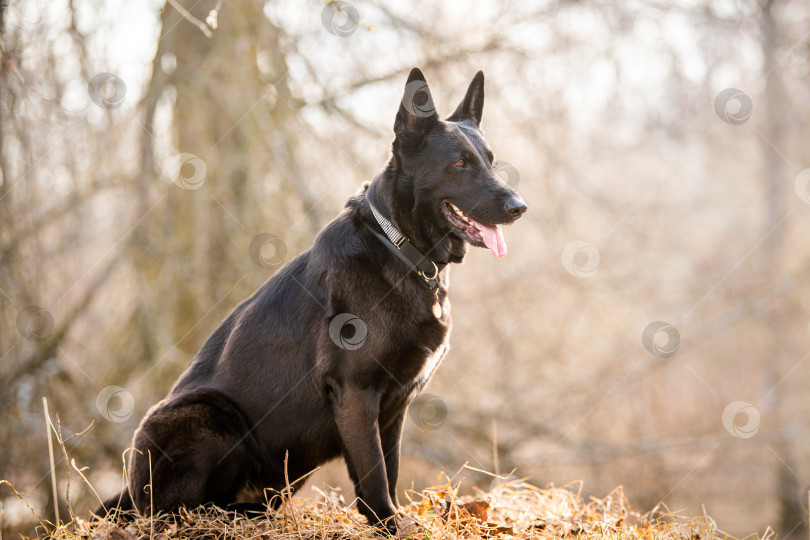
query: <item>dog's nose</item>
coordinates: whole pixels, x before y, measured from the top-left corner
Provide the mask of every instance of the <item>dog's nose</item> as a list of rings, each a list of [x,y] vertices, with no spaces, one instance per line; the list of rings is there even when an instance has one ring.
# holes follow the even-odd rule
[[[508,214],[516,219],[518,218],[527,210],[527,206],[523,200],[519,197],[515,195],[511,195],[505,203],[505,209]]]

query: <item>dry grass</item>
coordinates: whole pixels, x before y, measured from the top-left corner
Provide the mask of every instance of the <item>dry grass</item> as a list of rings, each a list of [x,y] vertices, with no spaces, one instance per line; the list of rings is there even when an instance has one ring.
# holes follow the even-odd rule
[[[518,480],[510,481],[488,492],[476,490],[474,495],[457,497],[458,487],[450,477],[442,476],[437,486],[409,494],[410,503],[403,507],[401,519],[413,521],[402,537],[435,540],[454,538],[479,539],[500,538],[655,539],[705,540],[726,537],[708,516],[692,519],[684,519],[664,513],[660,507],[642,515],[633,511],[620,487],[604,498],[584,500],[578,490],[579,486],[539,488]],[[282,500],[279,509],[251,519],[213,507],[203,507],[169,516],[138,517],[132,522],[92,521],[76,518],[71,523],[49,531],[53,540],[98,539],[128,540],[213,539],[239,538],[252,539],[379,539],[379,533],[336,493],[329,494],[316,489],[316,498],[288,498],[285,493],[276,494]]]

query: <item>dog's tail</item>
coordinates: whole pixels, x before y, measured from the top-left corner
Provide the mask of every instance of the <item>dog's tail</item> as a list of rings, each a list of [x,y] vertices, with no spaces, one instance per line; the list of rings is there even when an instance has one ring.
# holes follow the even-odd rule
[[[97,518],[104,519],[110,517],[114,518],[118,515],[126,515],[135,509],[134,504],[130,495],[128,488],[124,488],[122,491],[104,501],[93,513]]]

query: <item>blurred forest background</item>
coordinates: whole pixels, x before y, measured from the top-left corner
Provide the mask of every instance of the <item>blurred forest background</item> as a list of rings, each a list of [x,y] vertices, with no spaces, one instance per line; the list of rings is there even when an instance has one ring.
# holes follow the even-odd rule
[[[498,261],[486,250],[475,250],[451,272],[454,325],[451,353],[412,413],[405,434],[400,489],[430,485],[440,471],[454,472],[463,464],[559,486],[582,479],[584,492],[601,496],[622,484],[635,508],[645,512],[661,501],[684,516],[708,513],[729,533],[740,535],[772,528],[783,536],[805,537],[810,463],[810,328],[807,315],[810,304],[810,4],[805,0],[427,2],[248,0],[13,0],[2,3],[0,95],[0,479],[8,479],[46,518],[53,515],[42,395],[59,415],[66,437],[96,423],[66,447],[104,497],[121,486],[121,455],[145,411],[162,397],[221,319],[295,254],[309,247],[316,233],[388,159],[393,122],[409,68],[424,69],[440,113],[450,114],[478,68],[487,75],[483,128],[505,174],[531,207],[525,218],[505,231],[510,255]],[[34,520],[7,487],[0,486],[2,528],[30,531]],[[341,486],[348,501],[354,496],[341,462],[321,470],[311,485]],[[74,472],[70,500],[82,515],[97,502]],[[461,489],[488,488],[493,478],[466,471]],[[56,454],[60,496],[63,505],[67,481],[61,452]]]

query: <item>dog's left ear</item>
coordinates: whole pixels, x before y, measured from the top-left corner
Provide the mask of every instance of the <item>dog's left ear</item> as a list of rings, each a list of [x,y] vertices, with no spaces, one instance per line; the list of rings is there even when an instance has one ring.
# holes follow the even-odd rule
[[[407,80],[404,93],[395,122],[394,129],[397,138],[409,145],[415,147],[420,145],[430,131],[438,122],[439,118],[434,105],[430,90],[423,74],[418,68],[414,67],[411,71]]]
[[[471,120],[478,126],[480,126],[482,115],[484,99],[484,75],[482,71],[478,71],[469,86],[466,95],[453,114],[447,119],[448,121],[459,122],[466,120]]]

